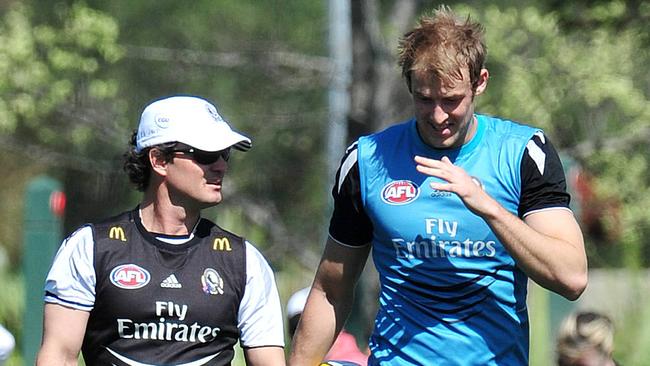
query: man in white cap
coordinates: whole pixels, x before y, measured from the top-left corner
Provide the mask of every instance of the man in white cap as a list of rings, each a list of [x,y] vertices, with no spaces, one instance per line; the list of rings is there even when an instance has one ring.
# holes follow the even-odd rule
[[[245,239],[223,229],[201,216],[202,209],[216,205],[222,201],[222,188],[231,148],[246,152],[251,146],[250,138],[232,130],[209,101],[194,96],[173,96],[150,103],[143,111],[137,132],[132,136],[130,149],[125,155],[124,167],[130,179],[144,195],[137,208],[101,222],[83,226],[63,242],[46,280],[43,341],[36,365],[76,365],[80,350],[87,365],[230,365],[234,355],[234,345],[239,341],[248,365],[285,365],[281,307],[273,273],[263,256]]]

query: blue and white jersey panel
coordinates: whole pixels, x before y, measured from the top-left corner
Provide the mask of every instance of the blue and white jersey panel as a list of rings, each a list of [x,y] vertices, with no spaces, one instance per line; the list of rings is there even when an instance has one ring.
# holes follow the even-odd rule
[[[437,159],[447,156],[454,164],[463,168],[495,199],[509,211],[517,215],[521,190],[520,165],[526,144],[538,130],[512,122],[476,114],[478,124],[476,133],[472,140],[458,149],[437,151],[424,144],[418,134],[414,119],[359,140],[358,157],[362,202],[373,226],[372,252],[374,261],[381,278],[380,307],[371,339],[372,363],[391,365],[429,364],[434,359],[437,365],[451,364],[512,365],[527,364],[528,324],[525,300],[527,279],[482,218],[470,212],[456,194],[431,189],[430,183],[439,179],[419,173],[413,160],[416,155]]]

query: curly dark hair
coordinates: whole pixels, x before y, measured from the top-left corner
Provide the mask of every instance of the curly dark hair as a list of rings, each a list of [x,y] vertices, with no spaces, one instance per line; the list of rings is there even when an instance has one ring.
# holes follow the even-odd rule
[[[143,192],[148,188],[150,181],[152,168],[149,158],[149,151],[155,149],[166,162],[170,162],[173,158],[174,154],[174,148],[177,143],[175,142],[162,144],[146,148],[138,152],[136,148],[137,140],[137,130],[135,130],[131,136],[129,143],[129,148],[123,155],[124,160],[123,169],[127,174],[131,182],[135,185],[138,190]]]

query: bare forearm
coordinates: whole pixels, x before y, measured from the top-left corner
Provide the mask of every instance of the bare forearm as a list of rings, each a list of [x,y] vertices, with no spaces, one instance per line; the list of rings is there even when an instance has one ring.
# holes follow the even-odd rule
[[[354,288],[368,255],[369,246],[361,248],[346,248],[329,239],[303,313],[294,338],[289,364],[293,366],[312,366],[319,363],[329,350],[337,335],[343,327],[352,307]]]
[[[36,362],[36,366],[78,366],[78,355],[65,354],[63,353],[48,349],[47,347],[42,347],[37,356]]]
[[[520,268],[532,279],[541,285],[570,299],[576,299],[586,287],[587,277],[587,264],[582,234],[571,212],[560,208],[537,211],[526,216],[525,222],[508,211],[477,184],[462,167],[455,166],[446,156],[439,160],[416,156],[417,170],[425,174],[440,178],[444,182],[433,182],[429,185],[434,189],[456,193],[470,211],[484,219]]]
[[[284,350],[282,347],[270,346],[268,347],[264,347],[248,348],[244,349],[244,353],[247,366],[286,366]]]
[[[321,289],[314,289],[310,294],[305,311],[302,315],[298,328],[294,337],[289,364],[293,366],[306,365],[314,365],[319,364],[330,348],[349,313],[350,306],[342,303],[333,304],[327,299],[327,295]]]
[[[37,357],[36,366],[60,366],[77,365],[79,355],[85,332],[87,321],[89,317],[89,312],[72,309],[56,304],[47,303],[44,307],[43,341]]]

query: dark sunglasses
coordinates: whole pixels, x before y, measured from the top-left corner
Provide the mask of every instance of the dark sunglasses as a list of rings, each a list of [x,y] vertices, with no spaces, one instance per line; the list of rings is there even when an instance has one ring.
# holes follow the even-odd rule
[[[230,148],[214,152],[209,152],[189,147],[187,148],[177,148],[173,150],[176,153],[182,153],[191,157],[196,163],[204,165],[208,165],[212,164],[216,162],[221,158],[227,162],[230,157]]]

